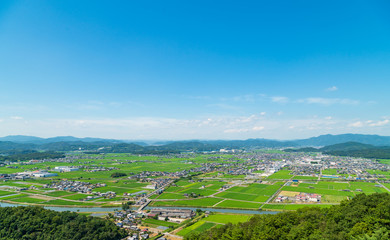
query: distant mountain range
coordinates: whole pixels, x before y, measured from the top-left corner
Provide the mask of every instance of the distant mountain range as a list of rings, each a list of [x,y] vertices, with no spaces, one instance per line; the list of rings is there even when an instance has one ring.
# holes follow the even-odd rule
[[[61,136],[49,138],[42,138],[33,136],[15,135],[9,135],[11,136],[0,137],[0,141],[7,141],[19,143],[28,143],[41,144],[59,142],[74,142],[78,141],[83,142],[115,142],[119,143],[124,141],[111,139],[93,138],[79,138],[71,136]]]
[[[284,141],[265,139],[227,140],[203,140],[159,142],[155,144],[147,144],[143,142],[133,142],[122,140],[95,138],[78,138],[70,136],[65,136],[49,138],[42,138],[31,136],[18,135],[2,137],[0,139],[0,153],[7,154],[29,150],[38,151],[69,151],[81,149],[85,151],[104,152],[119,152],[142,153],[162,153],[188,151],[207,151],[218,150],[222,148],[231,149],[245,149],[268,148],[281,148],[320,147],[349,142],[353,142],[363,144],[368,144],[373,146],[390,146],[390,137],[386,136],[355,134],[344,134],[340,135],[323,135],[306,139]]]
[[[349,134],[333,135],[329,134],[327,135],[323,135],[306,139],[296,140],[292,142],[294,142],[301,146],[326,146],[340,143],[351,142],[356,142],[366,144],[370,144],[376,146],[390,146],[390,136],[369,135],[359,134]]]
[[[367,158],[386,159],[390,159],[390,146],[375,146],[370,144],[366,144],[357,142],[348,142],[344,143],[340,143],[319,148],[307,147],[296,149],[286,149],[283,151],[290,152],[321,152],[330,155],[340,156],[361,157]]]

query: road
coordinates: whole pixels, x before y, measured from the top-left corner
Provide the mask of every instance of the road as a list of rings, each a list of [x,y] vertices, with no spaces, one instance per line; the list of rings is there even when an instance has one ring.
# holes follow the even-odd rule
[[[163,190],[171,184],[173,183],[173,180],[170,181],[166,184],[157,189],[150,193],[140,200],[139,201],[145,200],[146,202],[142,205],[139,207],[138,211],[142,211],[152,200],[148,198],[151,196],[161,190]]]
[[[390,189],[385,186],[377,181],[376,180],[376,184],[380,185],[389,192],[390,192]]]
[[[275,196],[279,195],[279,192],[280,194],[282,188],[288,184],[286,183],[289,183],[295,176],[294,174],[290,179],[283,184],[273,195],[269,198],[268,199],[266,202],[259,207],[259,210],[261,210],[265,204],[268,204]]]

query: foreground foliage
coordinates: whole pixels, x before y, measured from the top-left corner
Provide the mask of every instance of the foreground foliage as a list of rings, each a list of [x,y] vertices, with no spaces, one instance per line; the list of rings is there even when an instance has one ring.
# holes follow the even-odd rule
[[[59,240],[63,239],[86,240],[94,239],[105,240],[112,240],[121,239],[127,235],[125,231],[119,228],[112,222],[103,219],[92,217],[87,217],[76,213],[66,212],[58,212],[50,210],[47,210],[41,207],[5,207],[0,209],[0,239],[4,239],[47,240]]]
[[[328,209],[312,208],[305,208],[292,212],[286,212],[273,215],[257,215],[251,218],[248,222],[236,224],[228,224],[221,227],[215,227],[208,231],[201,233],[196,233],[188,236],[184,239],[191,240],[213,240],[228,239],[232,240],[259,239],[342,239],[389,239],[390,227],[390,195],[386,193],[376,194],[369,195],[361,194],[351,200],[345,201]]]

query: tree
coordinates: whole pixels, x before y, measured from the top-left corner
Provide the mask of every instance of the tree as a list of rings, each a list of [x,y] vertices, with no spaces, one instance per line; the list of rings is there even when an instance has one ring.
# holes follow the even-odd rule
[[[125,173],[119,172],[115,172],[111,174],[111,178],[116,178],[126,176],[128,175]]]

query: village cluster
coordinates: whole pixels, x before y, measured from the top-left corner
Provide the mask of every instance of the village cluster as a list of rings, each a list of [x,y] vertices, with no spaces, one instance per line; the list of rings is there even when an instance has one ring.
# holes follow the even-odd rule
[[[112,219],[113,218],[117,226],[127,229],[131,234],[127,239],[130,240],[148,239],[149,237],[154,236],[163,231],[169,229],[168,227],[161,226],[155,229],[146,227],[139,226],[141,222],[146,219],[153,219],[175,223],[181,223],[194,217],[196,214],[193,210],[187,209],[155,209],[144,211],[135,211],[130,209],[126,209],[128,210],[117,211],[109,215]],[[163,237],[158,239],[164,239]]]

